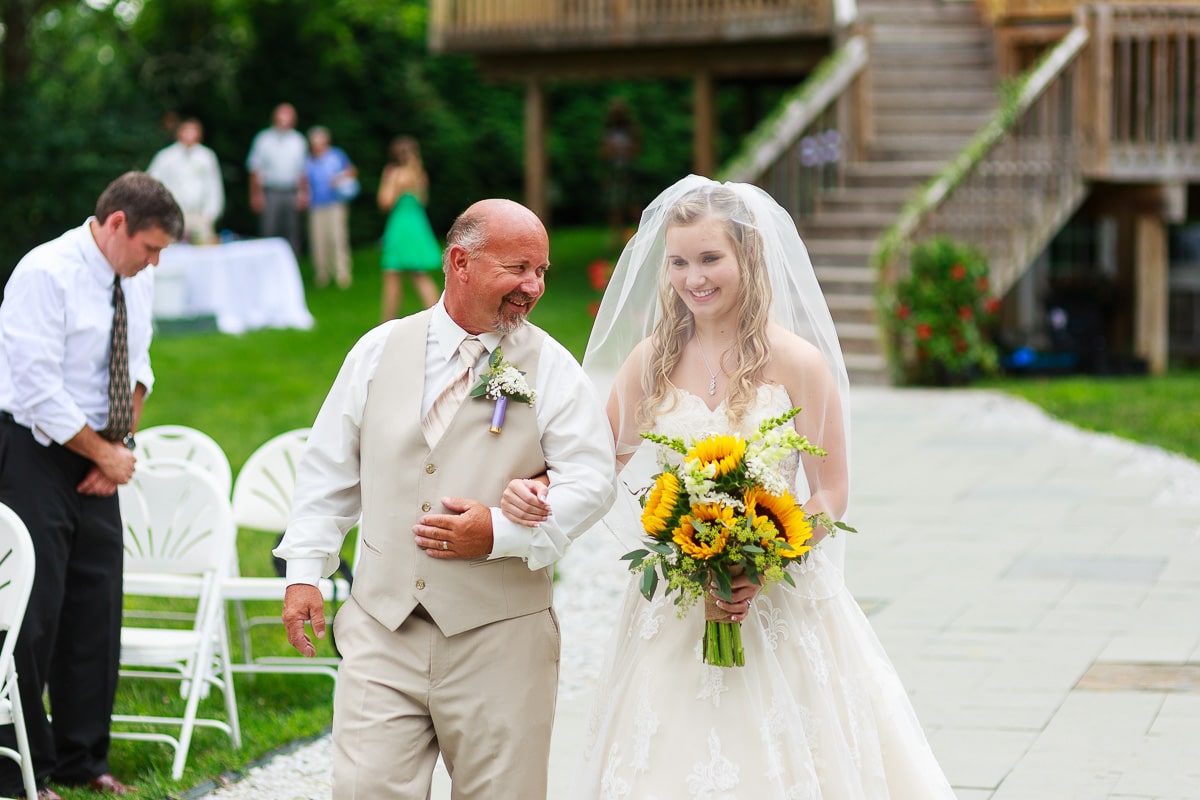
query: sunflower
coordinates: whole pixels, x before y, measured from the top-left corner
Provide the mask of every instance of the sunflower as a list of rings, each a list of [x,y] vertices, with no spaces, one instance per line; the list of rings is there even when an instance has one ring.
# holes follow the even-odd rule
[[[664,470],[658,477],[647,498],[641,518],[643,528],[649,535],[660,539],[667,531],[668,525],[675,514],[681,496],[679,479],[673,472]]]
[[[683,554],[699,560],[706,560],[718,555],[724,551],[731,527],[735,524],[735,514],[732,508],[720,504],[714,503],[693,506],[689,514],[682,517],[678,526],[673,532],[673,540],[680,548]]]
[[[796,558],[811,549],[806,543],[812,536],[812,529],[800,507],[789,492],[779,495],[773,495],[758,487],[753,487],[745,493],[746,514],[752,526],[761,535],[763,546],[769,546],[772,539],[780,539],[788,543],[792,549],[780,549],[780,556],[786,559]]]
[[[695,443],[685,456],[688,461],[698,459],[703,467],[711,463],[716,465],[715,479],[736,470],[743,462],[747,443],[739,437],[724,435],[718,435],[705,438]]]

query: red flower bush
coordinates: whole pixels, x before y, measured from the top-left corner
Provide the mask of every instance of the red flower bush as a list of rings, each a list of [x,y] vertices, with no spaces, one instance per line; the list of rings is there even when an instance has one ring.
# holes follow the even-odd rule
[[[900,361],[909,383],[935,384],[964,380],[977,371],[992,371],[997,365],[997,352],[988,335],[999,307],[999,300],[988,295],[990,284],[986,259],[974,247],[939,237],[917,245],[910,255],[910,273],[896,285],[891,323]]]

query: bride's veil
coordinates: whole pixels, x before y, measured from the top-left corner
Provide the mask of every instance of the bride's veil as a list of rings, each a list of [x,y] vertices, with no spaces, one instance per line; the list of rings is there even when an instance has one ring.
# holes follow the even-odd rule
[[[630,373],[653,374],[653,370],[626,362],[650,335],[663,315],[663,305],[675,299],[665,277],[664,235],[670,214],[682,200],[704,202],[714,191],[728,199],[730,192],[736,197],[734,227],[746,252],[752,253],[758,270],[765,270],[770,296],[770,321],[809,342],[819,351],[830,376],[821,392],[791,400],[805,408],[797,418],[797,429],[819,445],[832,440],[844,449],[845,473],[849,472],[849,439],[848,376],[832,319],[807,251],[789,214],[763,190],[750,184],[720,183],[692,174],[664,190],[644,211],[637,231],[620,255],[597,315],[582,365],[602,398],[609,398],[609,415],[623,423],[619,429],[648,430],[645,419],[636,418],[640,409],[622,407],[621,392],[611,392],[619,369],[623,382]],[[623,544],[634,544],[640,537],[636,497],[648,484],[656,468],[654,446],[639,447],[635,435],[617,443],[618,457],[631,459],[621,473],[617,505],[605,522]],[[844,535],[824,542],[821,549],[840,567],[843,561]],[[822,427],[828,419],[841,426],[841,436],[833,436]],[[800,484],[798,497],[804,498],[806,487]]]

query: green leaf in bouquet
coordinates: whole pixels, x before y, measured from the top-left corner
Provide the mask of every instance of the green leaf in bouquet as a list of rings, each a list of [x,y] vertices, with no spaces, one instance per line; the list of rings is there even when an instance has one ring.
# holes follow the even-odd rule
[[[718,596],[727,602],[732,601],[732,587],[731,578],[723,565],[719,565],[712,568],[712,573],[717,585]]]
[[[642,565],[645,559],[649,554],[648,550],[640,549],[625,554],[621,556],[621,560],[628,560],[631,562],[629,566],[630,570],[635,570]]]
[[[658,575],[656,569],[647,569],[642,572],[640,584],[641,592],[648,601],[653,598],[658,584]]]
[[[794,579],[789,571],[785,570],[783,573],[783,580],[787,582],[791,586],[795,589],[796,585]]]
[[[667,543],[654,541],[656,542],[648,542],[647,547],[662,555],[667,556],[671,555],[674,552],[672,546]]]

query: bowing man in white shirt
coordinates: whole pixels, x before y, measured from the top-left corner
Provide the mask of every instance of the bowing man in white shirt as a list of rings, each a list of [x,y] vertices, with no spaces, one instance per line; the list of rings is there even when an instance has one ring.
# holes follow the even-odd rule
[[[30,531],[36,557],[35,580],[14,655],[32,760],[41,798],[60,797],[46,782],[87,786],[98,792],[120,795],[132,790],[111,775],[107,762],[110,720],[117,681],[122,599],[123,538],[116,488],[130,479],[135,468],[132,435],[153,380],[149,356],[153,277],[147,266],[157,264],[160,252],[183,233],[183,214],[168,190],[148,174],[130,171],[112,182],[98,198],[94,218],[33,250],[15,266],[0,307],[0,501],[14,509]],[[0,795],[21,795],[21,778],[14,762],[0,758]],[[0,727],[0,745],[16,747],[12,726]],[[42,697],[48,683],[53,721],[47,719]]]
[[[440,749],[459,800],[544,799],[558,672],[559,636],[551,604],[552,566],[572,540],[600,518],[613,499],[614,457],[603,410],[580,366],[562,346],[525,319],[543,292],[550,250],[545,228],[530,210],[510,200],[490,199],[471,205],[450,228],[443,258],[447,286],[439,304],[412,316],[384,323],[364,336],[350,352],[314,424],[298,473],[291,520],[276,555],[287,560],[288,586],[282,614],[289,640],[305,656],[315,653],[305,622],[320,639],[326,627],[317,579],[334,571],[345,534],[361,516],[361,544],[351,596],[334,621],[342,661],[334,704],[334,798],[426,800]],[[463,370],[458,352],[475,336],[482,345],[470,384],[487,374],[490,354],[499,348],[535,394],[532,405],[510,398],[499,433],[494,432],[496,400],[471,396],[446,410],[439,397]],[[537,529],[523,528],[500,515],[498,501],[508,481],[547,473],[553,515]]]

